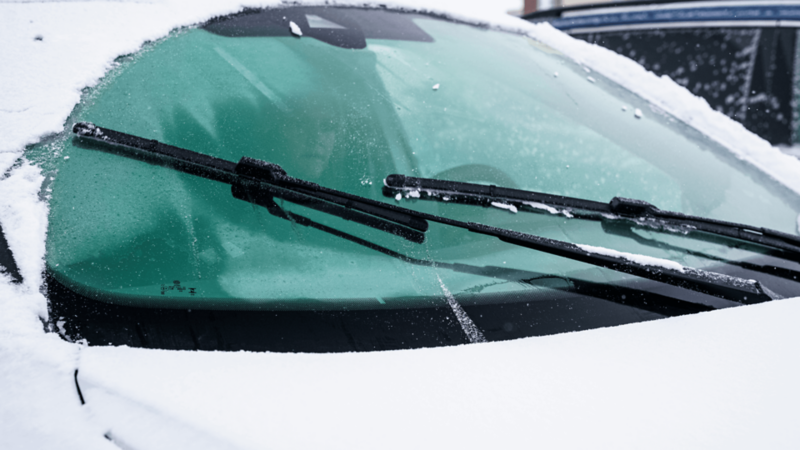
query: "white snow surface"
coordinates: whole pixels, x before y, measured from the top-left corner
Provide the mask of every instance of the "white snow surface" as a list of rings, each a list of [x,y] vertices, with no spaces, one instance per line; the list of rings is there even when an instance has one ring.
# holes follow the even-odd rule
[[[21,159],[24,147],[61,131],[83,88],[94,86],[114,65],[115,57],[137,51],[146,42],[162,38],[172,30],[249,7],[281,5],[279,0],[145,0],[141,1],[21,1],[0,3],[0,223],[25,280],[20,286],[0,274],[0,448],[118,449],[171,448],[468,448],[541,446],[547,448],[796,448],[799,441],[800,365],[795,342],[800,342],[800,298],[647,323],[515,341],[433,349],[355,354],[300,354],[183,352],[83,346],[66,342],[43,330],[47,302],[41,293],[48,206],[39,196],[43,178],[38,169]],[[454,0],[392,0],[379,3],[415,11],[438,13],[495,28],[523,32],[569,56],[587,69],[619,83],[730,149],[736,155],[800,194],[800,161],[775,149],[664,76],[657,77],[634,62],[601,48],[573,39],[547,25],[534,25],[506,15],[490,2]],[[364,6],[366,1],[331,0],[299,3]],[[81,406],[73,379],[76,368],[87,405]]]
[[[664,259],[638,254],[628,253],[606,248],[582,244],[575,244],[576,246],[589,253],[593,253],[603,255],[622,258],[632,262],[647,266],[659,267],[680,272],[684,272],[685,268],[684,266],[676,262]]]
[[[491,202],[491,205],[497,208],[504,209],[509,211],[513,213],[517,213],[518,211],[517,207],[512,204],[508,204],[500,202]]]
[[[290,27],[291,33],[295,35],[296,36],[302,36],[303,34],[301,29],[295,22],[291,21],[290,22]]]
[[[790,300],[620,327],[498,343],[405,351],[339,354],[262,354],[156,351],[139,349],[90,347],[81,352],[79,379],[87,402],[85,409],[130,448],[152,448],[138,443],[151,439],[172,442],[190,435],[199,449],[222,447],[220,441],[230,442],[230,448],[399,449],[421,448],[730,449],[792,449],[800,440],[797,407],[800,391],[796,386],[800,368],[795,347],[800,300]]]
[[[544,210],[550,213],[555,215],[557,214],[561,214],[571,219],[573,216],[568,210],[564,209],[565,210],[560,210],[551,206],[542,203],[536,202],[524,201],[523,204],[530,206],[537,209]]]

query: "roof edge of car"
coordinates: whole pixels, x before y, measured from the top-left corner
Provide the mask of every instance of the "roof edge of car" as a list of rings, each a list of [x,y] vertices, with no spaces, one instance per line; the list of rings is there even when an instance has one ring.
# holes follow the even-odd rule
[[[560,18],[564,12],[568,12],[595,9],[601,9],[617,7],[654,5],[659,4],[682,3],[705,2],[709,0],[640,0],[626,1],[622,0],[605,3],[594,3],[556,8],[524,14],[519,18],[530,21],[542,21],[551,18]]]

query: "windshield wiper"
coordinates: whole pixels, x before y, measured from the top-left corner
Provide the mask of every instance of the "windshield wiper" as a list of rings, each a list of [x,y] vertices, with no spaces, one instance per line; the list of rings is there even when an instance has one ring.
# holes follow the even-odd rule
[[[169,167],[182,172],[231,185],[234,197],[255,203],[246,197],[258,194],[263,197],[276,197],[396,235],[417,243],[422,243],[428,226],[426,221],[404,212],[403,208],[323,187],[313,183],[291,177],[278,165],[246,157],[236,163],[139,137],[99,127],[91,123],[81,122],[73,125],[73,132],[80,137],[130,151],[126,156]]]
[[[421,244],[430,221],[494,237],[505,242],[586,263],[747,304],[782,298],[756,281],[681,266],[670,261],[644,258],[600,248],[578,245],[533,235],[471,222],[465,222],[407,209],[323,187],[307,181],[289,177],[279,165],[245,157],[236,163],[150,140],[103,128],[85,122],[74,124],[73,131],[79,138],[130,150],[124,155],[231,185],[233,197],[266,207],[273,214],[286,219],[286,215],[278,212],[273,196],[397,235]]]
[[[496,266],[476,266],[467,264],[443,262],[430,259],[420,259],[411,257],[342,231],[329,227],[297,214],[282,210],[274,203],[265,207],[276,209],[270,212],[300,225],[316,229],[412,265],[445,269],[456,272],[523,284],[534,287],[546,287],[552,284],[546,281],[556,280],[568,284],[572,290],[615,303],[671,317],[714,310],[720,307],[685,300],[656,293],[644,291],[634,287],[615,285],[608,285],[582,280]]]
[[[638,226],[669,232],[686,233],[702,232],[740,240],[789,253],[793,256],[790,260],[800,262],[800,237],[795,236],[775,230],[662,210],[651,204],[640,200],[616,197],[607,203],[530,191],[460,182],[411,177],[392,173],[384,181],[383,195],[392,196],[412,193],[422,199],[454,203],[496,206],[512,205],[519,210],[541,212],[542,210],[595,220],[623,220],[632,222]],[[577,211],[588,211],[595,214],[589,217],[580,215]]]

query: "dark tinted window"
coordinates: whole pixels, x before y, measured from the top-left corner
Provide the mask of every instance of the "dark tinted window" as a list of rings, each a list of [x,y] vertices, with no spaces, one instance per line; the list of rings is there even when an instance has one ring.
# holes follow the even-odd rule
[[[711,106],[742,123],[750,130],[774,144],[790,144],[792,140],[792,86],[795,45],[795,30],[770,28],[704,28],[700,29],[663,29],[609,32],[575,35],[577,37],[608,48],[631,58],[658,75],[666,75],[696,94],[706,99]]]

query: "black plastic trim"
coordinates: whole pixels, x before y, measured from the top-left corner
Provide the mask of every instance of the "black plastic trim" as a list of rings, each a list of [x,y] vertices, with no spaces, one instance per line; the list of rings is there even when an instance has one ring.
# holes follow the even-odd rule
[[[61,284],[49,272],[45,275],[51,322],[63,320],[64,333],[72,339],[85,339],[92,346],[121,345],[145,348],[195,350],[301,352],[339,352],[407,349],[465,344],[469,342],[444,298],[430,298],[431,308],[385,309],[322,311],[219,310],[148,308],[113,304],[84,297]],[[457,300],[490,342],[605,327],[709,311],[715,307],[634,288],[553,277],[518,280],[522,284],[551,287],[547,290],[523,289],[517,292],[489,294],[459,294]],[[682,291],[690,298],[699,295],[689,291]]]
[[[85,405],[85,400],[80,387],[78,379],[78,369],[76,368],[74,372],[74,379],[75,385],[80,401],[81,405]]]
[[[6,239],[1,224],[0,226],[0,273],[4,273],[10,276],[13,283],[17,284],[21,283],[23,279]]]

